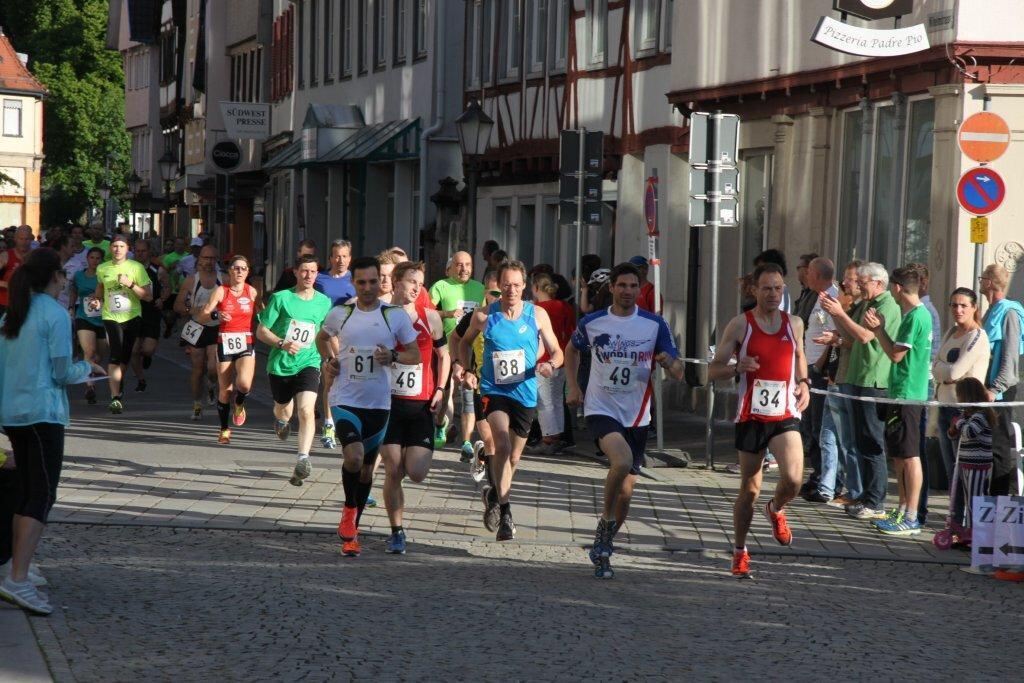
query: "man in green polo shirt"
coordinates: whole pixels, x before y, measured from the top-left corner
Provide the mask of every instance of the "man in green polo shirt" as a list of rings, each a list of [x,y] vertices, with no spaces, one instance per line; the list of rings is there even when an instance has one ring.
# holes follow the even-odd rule
[[[887,334],[884,314],[874,309],[868,310],[864,317],[864,324],[873,331],[885,355],[891,362],[888,391],[890,398],[923,401],[928,399],[928,384],[931,362],[932,328],[931,315],[919,299],[920,272],[911,266],[895,269],[892,275],[893,294],[902,311],[902,320],[895,338]],[[895,404],[886,406],[886,427],[885,432],[886,450],[893,459],[896,470],[899,498],[899,504],[886,519],[877,522],[876,526],[883,534],[909,536],[921,533],[921,525],[917,517],[920,493],[923,481],[923,472],[920,456],[920,424],[923,407],[919,404]]]
[[[878,404],[868,401],[852,400],[852,408],[857,458],[860,464],[863,493],[859,502],[846,506],[847,513],[859,519],[885,519],[884,507],[888,478],[884,447],[885,439],[885,424],[879,417],[877,410]],[[833,318],[843,340],[843,346],[849,349],[850,357],[846,378],[854,395],[868,398],[887,396],[891,361],[884,352],[874,332],[853,319],[837,305],[823,300],[822,306]],[[884,320],[883,327],[890,338],[896,337],[901,321],[900,307],[888,290],[889,274],[880,263],[869,262],[859,266],[857,273],[864,301],[863,316],[873,309]]]
[[[282,441],[290,435],[290,421],[293,411],[297,412],[299,421],[297,459],[291,480],[292,485],[299,485],[311,472],[309,454],[315,431],[315,407],[320,381],[321,358],[315,343],[316,337],[332,305],[328,297],[313,289],[318,270],[315,256],[302,256],[295,267],[296,287],[273,293],[265,309],[258,316],[257,338],[271,347],[267,362],[271,393],[274,400],[275,432]]]

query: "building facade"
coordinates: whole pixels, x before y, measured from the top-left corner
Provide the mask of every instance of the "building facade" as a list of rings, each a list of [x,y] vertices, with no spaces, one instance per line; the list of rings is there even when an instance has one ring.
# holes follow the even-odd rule
[[[28,224],[38,235],[41,231],[40,220],[41,170],[43,159],[43,101],[46,90],[27,68],[28,56],[16,52],[10,38],[0,29],[0,122],[0,173],[15,182],[0,182],[0,228],[15,225]]]

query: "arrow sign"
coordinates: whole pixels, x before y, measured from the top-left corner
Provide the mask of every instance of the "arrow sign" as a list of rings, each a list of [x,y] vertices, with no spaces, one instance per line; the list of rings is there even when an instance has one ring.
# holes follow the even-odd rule
[[[975,167],[964,173],[958,182],[956,191],[959,204],[963,209],[976,216],[982,216],[990,214],[997,210],[1004,201],[1006,194],[1006,186],[1001,176],[990,168],[980,167]]]
[[[1024,555],[1024,546],[1013,546],[1008,543],[1003,545],[998,549],[1005,555]]]

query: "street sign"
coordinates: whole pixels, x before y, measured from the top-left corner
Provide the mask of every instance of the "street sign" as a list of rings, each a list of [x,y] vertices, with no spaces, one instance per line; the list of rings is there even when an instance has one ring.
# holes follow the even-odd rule
[[[963,209],[977,216],[984,216],[992,213],[997,210],[1004,200],[1006,195],[1006,186],[1001,176],[990,168],[982,167],[975,167],[964,173],[958,182],[956,191],[958,202]]]
[[[579,181],[578,174],[580,163],[580,136],[578,130],[563,130],[560,135],[560,173],[559,196],[560,201],[559,224],[563,225],[576,223],[577,218],[577,206],[579,191]],[[584,180],[584,205],[583,214],[584,224],[597,225],[602,223],[603,147],[603,133],[599,131],[591,132],[587,131],[585,137],[583,154]]]
[[[989,225],[987,217],[982,216],[971,218],[970,239],[971,243],[976,244],[986,244],[989,239]]]
[[[739,117],[731,114],[710,114],[698,112],[691,115],[690,124],[690,144],[689,223],[691,227],[717,226],[722,227],[738,227],[739,172],[736,167],[738,153]]]
[[[995,160],[1004,154],[1010,143],[1010,129],[1006,121],[1000,115],[990,112],[979,112],[967,118],[961,125],[958,131],[958,142],[961,152],[974,161],[981,163],[987,163]]]
[[[252,103],[220,101],[220,107],[226,131],[227,137],[231,138],[263,140],[269,138],[270,128],[270,105],[266,103]]]
[[[740,118],[736,115],[728,114],[712,114],[701,112],[694,112],[690,118],[690,134],[689,165],[707,166],[711,161],[717,161],[724,167],[735,167],[738,155],[738,143]],[[719,139],[713,150],[709,148],[709,130],[713,115],[719,120]]]
[[[999,496],[997,500],[993,549],[993,565],[999,567],[1011,567],[1024,566],[1024,497],[1018,496]]]
[[[241,162],[242,154],[239,146],[236,142],[228,140],[222,140],[214,145],[211,152],[211,161],[217,168],[223,171],[231,171],[238,167]]]
[[[657,186],[658,178],[655,176],[649,176],[646,181],[644,207],[645,220],[649,236],[657,236],[659,233],[657,223],[657,204],[658,200],[657,191]]]

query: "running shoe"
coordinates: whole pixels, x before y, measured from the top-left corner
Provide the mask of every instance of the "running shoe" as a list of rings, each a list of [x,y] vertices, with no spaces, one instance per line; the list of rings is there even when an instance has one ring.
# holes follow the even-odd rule
[[[486,478],[488,462],[476,458],[470,465],[470,473],[475,483],[480,483]]]
[[[365,507],[376,508],[378,503],[372,495],[367,497],[367,499]]]
[[[37,564],[31,561],[27,573],[27,578],[35,587],[48,586],[48,581],[41,573]],[[12,561],[8,560],[5,564],[0,565],[0,576],[6,578],[9,574],[12,567]]]
[[[289,422],[279,420],[275,420],[275,432],[278,438],[283,441],[288,439],[290,432],[290,426]]]
[[[467,440],[462,444],[460,452],[460,461],[463,463],[470,463],[473,458],[474,452],[473,445]]]
[[[194,400],[192,411],[192,415],[191,417],[192,421],[200,421],[202,417],[202,406],[200,402]]]
[[[208,388],[207,403],[207,407],[212,407],[216,405],[217,401],[217,393],[215,387]]]
[[[356,520],[358,515],[358,511],[356,507],[352,507],[344,506],[342,516],[338,528],[338,534],[341,539],[346,541],[355,539],[358,533],[358,529],[356,525]]]
[[[238,427],[242,426],[246,423],[247,415],[246,410],[244,405],[235,404],[233,411],[233,424]]]
[[[912,520],[902,519],[899,522],[895,522],[887,525],[883,528],[884,521],[876,525],[880,532],[889,535],[905,537],[906,536],[912,536],[920,534],[922,530],[922,525],[917,519]]]
[[[40,593],[31,580],[27,579],[21,582],[14,582],[8,575],[0,584],[0,598],[33,613],[45,616],[51,614],[53,610],[44,594]]]
[[[327,449],[336,449],[336,433],[334,424],[329,422],[324,422],[321,440],[322,446]]]
[[[218,440],[218,444],[226,445],[230,444],[231,433],[231,429],[221,429]]]
[[[147,388],[147,381],[144,379],[139,379],[134,390],[136,392],[145,392]]]
[[[784,511],[773,512],[771,509],[771,499],[766,504],[764,510],[766,516],[772,527],[772,533],[774,538],[780,545],[789,546],[792,542],[792,535]]]
[[[86,402],[90,405],[95,405],[97,401],[96,400],[96,392],[94,387],[90,386],[86,388],[85,395]]]
[[[741,466],[737,463],[733,463],[725,466],[725,472],[738,475],[741,474]]]
[[[406,537],[404,531],[400,530],[390,535],[386,544],[386,553],[405,555],[406,551]]]
[[[880,528],[882,524],[891,525],[896,525],[903,521],[904,515],[902,511],[898,508],[893,508],[885,515],[884,519],[871,521],[873,525]]]
[[[505,541],[514,540],[516,531],[516,527],[510,513],[502,515],[497,529],[496,538],[497,541]]]
[[[361,544],[357,538],[352,538],[354,539],[344,540],[342,547],[342,554],[349,557],[358,557],[361,552]]]
[[[596,566],[600,565],[601,559],[610,557],[613,552],[610,529],[608,522],[603,519],[599,519],[595,534],[594,542],[589,552],[589,556],[592,563]]]
[[[111,400],[109,405],[109,409],[111,413],[116,415],[122,413],[124,408],[123,403],[121,399],[116,397]]]
[[[605,557],[601,557],[596,564],[594,575],[596,579],[610,579],[614,578],[614,572],[611,567],[609,558]]]
[[[497,492],[492,486],[487,485],[483,487],[481,494],[484,506],[483,521],[485,527],[488,531],[495,532],[498,526],[500,514],[500,510]]]
[[[449,425],[449,421],[446,415],[443,424],[439,425],[435,425],[434,442],[434,449],[440,449],[444,448],[447,442],[447,430]]]
[[[846,513],[852,517],[864,520],[885,519],[886,513],[882,510],[873,509],[862,503],[856,503],[845,508]]]
[[[750,567],[749,569],[750,557],[749,552],[745,550],[739,551],[734,550],[731,573],[738,578],[749,578],[750,574]]]
[[[301,457],[298,458],[293,470],[293,478],[298,479],[300,482],[310,476],[312,469],[309,457]]]
[[[763,473],[766,473],[778,470],[778,463],[773,459],[771,460],[765,460],[762,466]]]

